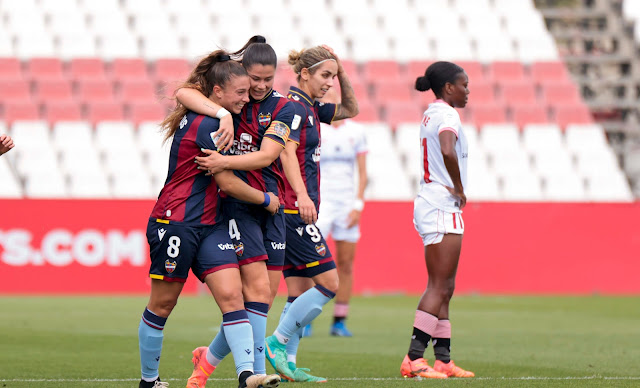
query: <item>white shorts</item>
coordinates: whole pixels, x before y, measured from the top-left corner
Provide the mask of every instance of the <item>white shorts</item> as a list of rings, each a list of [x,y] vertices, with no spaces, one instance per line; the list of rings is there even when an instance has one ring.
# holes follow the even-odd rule
[[[333,240],[338,241],[343,241],[355,243],[360,239],[360,232],[358,223],[352,227],[348,228],[348,221],[349,215],[352,210],[349,206],[328,202],[324,202],[321,202],[318,219],[316,225],[320,230],[322,234],[325,238],[332,236]]]
[[[436,208],[421,197],[417,197],[414,202],[414,225],[421,237],[424,245],[436,244],[441,242],[446,233],[460,234],[464,234],[464,223],[460,212],[456,212],[450,213]]]

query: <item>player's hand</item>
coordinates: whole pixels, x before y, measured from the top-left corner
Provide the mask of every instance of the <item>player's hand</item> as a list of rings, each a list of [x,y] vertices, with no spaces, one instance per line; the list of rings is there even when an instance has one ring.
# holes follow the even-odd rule
[[[198,165],[197,169],[201,170],[208,171],[206,175],[209,176],[213,175],[224,170],[223,162],[225,157],[217,152],[212,150],[206,149],[202,149],[200,150],[208,156],[196,156],[195,161]]]
[[[214,133],[214,138],[217,138],[216,143],[217,148],[218,146],[218,151],[221,150],[228,151],[231,147],[233,145],[234,133],[235,132],[233,122],[233,118],[231,114],[228,114],[221,119],[220,118],[219,129]]]
[[[270,198],[270,204],[265,208],[271,215],[275,215],[278,211],[280,207],[280,202],[278,196],[271,192],[266,193]]]
[[[347,227],[350,228],[359,224],[360,219],[361,215],[361,211],[354,209],[349,213],[347,220],[348,222]]]
[[[448,187],[449,186],[444,186],[452,195],[456,197],[460,200],[459,205],[459,209],[461,209],[465,206],[467,201],[466,196],[462,190],[458,191],[454,188]]]
[[[14,144],[12,138],[7,135],[2,134],[4,135],[0,135],[0,155],[4,154],[10,150],[14,147]]]
[[[299,213],[302,220],[304,222],[307,224],[314,224],[317,220],[317,211],[314,203],[306,193],[302,195],[298,196],[297,200],[298,204]]]

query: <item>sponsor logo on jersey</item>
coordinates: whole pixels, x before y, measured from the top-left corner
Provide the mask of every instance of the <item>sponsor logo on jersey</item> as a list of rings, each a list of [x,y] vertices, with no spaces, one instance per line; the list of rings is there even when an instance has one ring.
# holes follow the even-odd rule
[[[163,228],[160,228],[158,231],[158,236],[160,241],[162,241],[163,238],[166,232],[167,231]]]
[[[177,261],[172,261],[168,259],[165,262],[165,269],[169,274],[174,272],[177,266]]]
[[[225,244],[220,243],[222,244],[218,244],[218,248],[221,250],[225,250],[234,249],[234,248],[233,244],[229,243],[223,243]]]
[[[284,250],[286,247],[286,243],[272,242],[271,243],[272,249],[277,250]]]
[[[326,253],[326,247],[323,243],[316,245],[315,248],[316,252],[321,256],[324,256]]]
[[[321,151],[320,149],[320,145],[318,145],[315,149],[313,154],[312,155],[312,160],[317,163],[320,162],[320,155]]]
[[[231,154],[238,155],[242,155],[247,153],[252,152],[258,151],[258,147],[252,144],[253,138],[251,134],[245,132],[240,135],[240,140],[234,140],[233,145],[230,151]]]
[[[258,119],[259,125],[266,128],[267,127],[268,127],[271,122],[271,114],[270,112],[265,114],[263,113],[259,113],[258,115]]]
[[[291,128],[292,130],[296,130],[299,128],[301,121],[301,116],[296,114],[293,119],[292,122]]]
[[[234,244],[234,246],[235,252],[237,256],[242,256],[244,252],[244,244],[241,242],[237,243],[239,244]]]

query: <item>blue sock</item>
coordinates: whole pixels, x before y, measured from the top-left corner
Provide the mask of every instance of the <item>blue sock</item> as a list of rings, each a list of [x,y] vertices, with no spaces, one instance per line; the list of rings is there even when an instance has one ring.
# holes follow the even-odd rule
[[[295,335],[290,338],[286,345],[286,353],[289,358],[293,357],[294,358],[296,357],[298,348],[302,333],[303,327],[296,333],[299,335]],[[289,308],[293,302],[297,298],[289,296],[287,302],[284,307],[282,313],[280,317],[280,322],[282,322]],[[289,368],[293,369],[291,364]]]
[[[227,342],[227,339],[225,335],[224,328],[224,323],[221,323],[220,330],[215,337],[209,346],[209,349],[213,356],[220,360],[224,359],[231,351]]]
[[[168,318],[159,317],[149,310],[145,308],[138,328],[141,369],[142,378],[147,381],[152,381],[159,377],[158,367],[162,349],[163,335],[163,328]]]
[[[254,374],[266,374],[265,357],[265,346],[264,342],[266,333],[267,318],[269,307],[267,303],[251,302],[245,302],[245,308],[248,314],[248,316],[253,332],[254,350],[255,348],[254,357]]]
[[[305,326],[315,319],[322,311],[323,306],[336,296],[335,294],[321,285],[318,285],[306,291],[292,302],[283,318],[280,322],[276,330],[277,332],[290,341],[294,336],[297,336],[297,331]]]
[[[249,371],[253,372],[254,355],[253,348],[253,332],[246,310],[239,310],[223,314],[223,329],[229,347],[233,355],[236,367],[236,371],[239,376],[242,371]]]

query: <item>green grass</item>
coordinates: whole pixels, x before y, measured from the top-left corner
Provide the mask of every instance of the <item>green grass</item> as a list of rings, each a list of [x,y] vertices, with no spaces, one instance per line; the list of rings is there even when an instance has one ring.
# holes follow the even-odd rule
[[[312,367],[315,374],[330,378],[323,387],[406,387],[421,386],[456,387],[640,387],[640,370],[637,366],[640,359],[640,297],[503,297],[463,296],[454,298],[451,317],[454,335],[452,353],[457,364],[474,371],[478,378],[472,380],[406,381],[399,377],[399,365],[408,347],[414,311],[418,298],[414,296],[357,297],[352,302],[349,326],[356,335],[352,338],[335,338],[328,335],[332,305],[314,322],[314,336],[303,339],[298,357],[298,365]],[[139,372],[137,328],[147,297],[5,297],[0,298],[0,387],[137,387]],[[211,297],[182,297],[166,326],[160,375],[174,387],[183,387],[191,371],[190,352],[195,346],[208,344],[215,334],[220,322],[220,314]],[[230,357],[219,366],[209,385],[213,387],[236,387],[233,363]],[[278,297],[269,321],[269,333],[273,330],[284,301]],[[427,349],[427,357],[432,358],[432,350]]]

